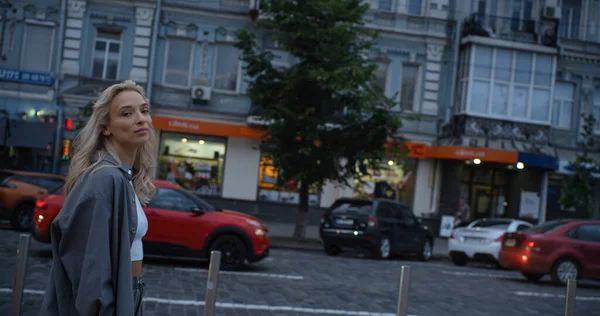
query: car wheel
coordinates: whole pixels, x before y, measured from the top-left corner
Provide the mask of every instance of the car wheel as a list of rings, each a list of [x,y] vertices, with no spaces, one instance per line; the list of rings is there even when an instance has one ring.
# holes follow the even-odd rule
[[[455,266],[464,266],[467,264],[468,260],[467,256],[465,254],[459,253],[455,253],[451,254],[451,259]]]
[[[246,247],[243,241],[238,237],[234,235],[223,235],[218,237],[211,245],[210,250],[213,251],[221,251],[221,268],[227,270],[231,270],[238,269],[244,265],[246,257]]]
[[[341,252],[339,248],[331,245],[325,244],[324,246],[324,250],[327,255],[330,256],[335,256],[339,254]]]
[[[34,211],[34,207],[32,204],[24,203],[18,205],[15,209],[11,221],[11,225],[15,230],[24,231],[29,231],[31,228],[33,223],[32,219]]]
[[[391,251],[391,244],[389,238],[386,236],[382,236],[379,241],[377,247],[372,249],[371,252],[372,257],[376,259],[387,259],[390,257]]]
[[[552,269],[552,280],[557,283],[566,284],[569,279],[573,279],[577,280],[580,276],[580,269],[578,264],[573,259],[569,258],[560,258],[553,264]]]
[[[538,281],[542,278],[544,274],[534,273],[532,273],[522,272],[522,275],[529,281],[534,282]]]
[[[431,240],[427,239],[423,245],[422,250],[419,254],[419,260],[424,261],[429,261],[432,257],[432,251],[433,249]]]

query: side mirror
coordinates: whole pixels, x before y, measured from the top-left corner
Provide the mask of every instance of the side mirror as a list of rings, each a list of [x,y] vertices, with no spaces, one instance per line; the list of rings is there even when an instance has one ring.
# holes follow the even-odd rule
[[[198,207],[195,207],[195,206],[191,208],[191,211],[193,214],[200,215],[204,214],[204,211]]]

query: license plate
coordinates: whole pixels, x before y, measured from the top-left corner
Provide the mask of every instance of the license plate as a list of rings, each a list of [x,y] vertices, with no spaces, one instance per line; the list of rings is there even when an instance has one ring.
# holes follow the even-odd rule
[[[337,224],[344,225],[351,225],[355,222],[353,220],[349,219],[337,219],[336,222]]]
[[[482,243],[486,242],[486,240],[485,238],[471,237],[465,237],[465,241],[467,242],[476,243]]]
[[[511,247],[515,246],[516,244],[516,240],[514,239],[507,239],[505,243],[506,246]]]

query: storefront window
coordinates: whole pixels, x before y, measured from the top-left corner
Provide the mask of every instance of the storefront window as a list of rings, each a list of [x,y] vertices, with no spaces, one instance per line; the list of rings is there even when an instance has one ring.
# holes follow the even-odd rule
[[[272,160],[267,155],[263,153],[261,159],[259,168],[258,191],[258,200],[263,201],[278,202],[292,204],[299,204],[299,193],[297,184],[292,180],[285,179],[282,172],[272,164]],[[309,206],[318,207],[319,203],[320,191],[318,186],[309,187]]]
[[[414,172],[416,168],[416,159],[408,159],[405,161],[399,161],[391,160],[384,160],[378,171],[371,169],[368,170],[368,174],[354,179],[354,197],[365,198],[384,198],[396,200],[401,202],[407,206],[412,208],[414,193]]]
[[[199,135],[164,132],[161,135],[159,156],[158,175],[159,179],[175,182],[187,189],[191,190],[200,195],[220,196],[222,192],[222,186],[224,159],[226,150],[226,139]]]

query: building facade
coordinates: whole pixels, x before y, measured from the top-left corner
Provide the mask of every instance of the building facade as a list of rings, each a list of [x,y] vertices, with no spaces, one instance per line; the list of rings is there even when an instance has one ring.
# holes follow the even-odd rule
[[[0,168],[11,168],[50,172],[52,167],[53,148],[57,150],[59,146],[55,146],[58,117],[56,115],[58,107],[56,89],[57,55],[60,50],[59,43],[61,19],[60,0],[40,1],[0,1],[0,144]]]
[[[563,167],[575,158],[579,150],[577,146],[582,126],[581,113],[597,114],[593,99],[597,90],[600,70],[597,66],[598,26],[596,22],[599,15],[597,1],[516,0],[498,1],[457,1],[453,13],[461,28],[461,32],[452,113],[441,130],[436,145],[429,148],[428,156],[438,158],[443,169],[439,213],[454,216],[458,211],[468,212],[471,220],[486,217],[507,217],[528,219],[535,222],[562,217],[579,217],[584,215],[561,209],[559,204],[561,180],[565,172]],[[595,196],[595,208],[598,209],[598,200]]]
[[[85,121],[84,110],[108,85],[131,78],[144,86],[153,106],[153,123],[157,131],[158,165],[156,178],[175,181],[210,199],[247,208],[258,201],[292,206],[298,203],[298,194],[294,183],[280,178],[279,173],[260,152],[260,133],[256,125],[261,110],[253,106],[246,94],[247,84],[238,52],[234,45],[236,31],[252,25],[251,14],[260,2],[245,0],[193,1],[175,0],[149,1],[83,0],[57,0],[53,3],[32,0],[20,10],[29,18],[16,24],[53,25],[53,37],[40,33],[51,50],[45,70],[55,80],[52,86],[19,85],[38,92],[56,115],[51,135],[59,135],[58,157],[65,155],[58,165],[58,171],[65,174],[68,166],[69,145],[75,134],[74,127]],[[397,95],[398,115],[419,117],[406,121],[400,133],[417,147],[432,144],[436,138],[439,121],[447,108],[453,56],[452,41],[454,23],[448,22],[449,4],[447,0],[373,0],[366,18],[367,27],[379,30],[381,34],[370,56],[378,63],[377,81],[389,96]],[[435,180],[431,176],[435,162],[421,154],[411,154],[407,161],[389,160],[386,173],[363,179],[371,184],[370,188],[357,181],[352,189],[331,183],[311,191],[310,201],[313,207],[327,207],[337,198],[345,196],[371,196],[378,194],[401,200],[421,214],[435,211]],[[270,40],[267,34],[258,34],[263,48],[272,50],[281,66],[292,65],[295,60]],[[30,50],[46,57],[48,52],[40,39],[32,41]],[[13,115],[33,110],[4,106]],[[389,191],[389,186],[399,184],[402,189]],[[16,89],[5,81],[7,93]],[[71,122],[69,127],[62,125],[63,117]],[[43,109],[41,105],[33,108],[39,115]],[[42,10],[50,12],[42,17]]]

